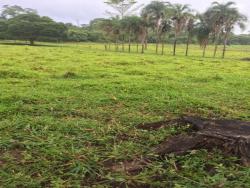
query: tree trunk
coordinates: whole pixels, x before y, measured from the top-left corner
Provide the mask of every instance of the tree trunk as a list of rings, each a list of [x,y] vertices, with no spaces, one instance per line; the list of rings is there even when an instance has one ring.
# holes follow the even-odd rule
[[[153,123],[140,124],[138,127],[139,129],[150,130],[155,130],[159,129],[163,127],[180,126],[188,126],[189,130],[185,133],[181,133],[177,135],[170,137],[164,141],[160,144],[152,148],[151,152],[161,157],[171,154],[180,155],[184,155],[188,153],[193,150],[205,149],[209,151],[213,150],[215,148],[220,149],[225,155],[229,155],[237,157],[240,159],[242,164],[248,167],[250,166],[250,122],[234,120],[221,120],[207,119],[196,117],[183,117],[181,118],[168,121],[164,121]],[[111,170],[118,172],[125,172],[129,173],[138,174],[147,166],[152,163],[155,159],[154,157],[138,157],[130,161],[118,164],[114,163],[111,167]]]
[[[145,50],[149,49],[148,48],[148,30],[146,31],[145,40]]]
[[[162,41],[162,55],[164,55],[164,51],[165,45],[164,41]]]
[[[156,54],[158,54],[159,42],[157,40],[156,45]]]
[[[224,45],[223,49],[222,58],[225,58],[226,48],[227,43],[228,39],[228,36],[229,32],[226,32],[224,40]]]
[[[190,33],[188,36],[186,47],[186,54],[184,55],[188,56],[189,49],[190,39]]]
[[[203,57],[205,57],[206,48],[206,44],[203,48]]]
[[[160,37],[161,45],[161,55],[164,55],[165,41],[164,42],[165,37],[161,35]]]
[[[139,51],[139,43],[137,41],[137,54]]]
[[[144,51],[145,45],[146,44],[142,43],[141,53],[144,54]]]
[[[123,34],[122,43],[122,50],[124,53],[125,49],[124,45],[125,41],[125,36]]]
[[[214,53],[213,57],[215,58],[217,53],[218,45],[216,41],[215,44]]]
[[[204,43],[203,50],[203,57],[205,57],[206,50],[207,44],[207,39]]]
[[[128,50],[130,54],[131,51],[131,38],[129,34],[129,49]]]
[[[159,38],[158,34],[157,34],[156,47],[156,54],[158,54],[159,44],[160,39]]]
[[[34,46],[34,39],[30,39],[29,42],[30,40],[30,45],[33,46]]]
[[[141,46],[142,44],[141,52],[143,55],[145,48],[145,43],[147,36],[147,30],[144,28],[143,32],[142,30],[141,41]]]
[[[220,34],[220,30],[216,29],[215,33],[216,31],[214,45],[215,45],[214,48],[214,52],[213,57],[216,57],[217,52],[218,48],[218,46],[220,39],[221,35]],[[219,29],[221,27],[220,25]]]
[[[116,51],[118,51],[119,50],[118,41],[117,39],[116,41]]]
[[[174,47],[173,54],[175,57],[176,53],[176,48],[177,42],[177,38],[175,36],[174,43]]]

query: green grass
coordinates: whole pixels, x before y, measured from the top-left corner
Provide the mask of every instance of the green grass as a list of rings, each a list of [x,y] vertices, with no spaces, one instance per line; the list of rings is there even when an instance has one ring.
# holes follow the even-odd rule
[[[179,133],[184,130],[173,128],[167,128],[152,132],[137,130],[136,125],[142,122],[149,122],[172,118],[185,114],[205,117],[250,120],[250,62],[239,60],[249,56],[249,46],[234,46],[230,47],[225,60],[219,58],[211,58],[212,47],[208,48],[207,58],[200,58],[202,52],[198,46],[192,46],[189,58],[184,56],[184,46],[180,46],[176,57],[171,56],[170,46],[166,46],[166,55],[155,55],[153,45],[144,55],[135,53],[105,52],[103,45],[89,44],[67,44],[50,47],[39,47],[4,45],[0,45],[0,187],[109,187],[113,186],[148,187],[250,187],[250,169],[242,166],[238,163],[238,159],[224,156],[217,150],[210,152],[204,150],[194,151],[187,155],[179,157],[171,155],[163,159],[157,159],[142,172],[138,175],[128,175],[124,173],[113,172],[106,167],[110,161],[120,162],[138,157],[152,155],[149,149],[172,135]]]

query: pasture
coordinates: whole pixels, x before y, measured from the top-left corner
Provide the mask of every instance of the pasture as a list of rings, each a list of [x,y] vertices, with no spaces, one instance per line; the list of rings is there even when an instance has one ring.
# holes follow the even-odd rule
[[[250,187],[250,169],[240,165],[237,158],[225,156],[218,150],[208,151],[203,150],[191,152],[183,156],[170,155],[160,159],[156,155],[154,161],[138,175],[127,174],[122,172],[115,172],[109,169],[110,164],[117,163],[142,156],[152,156],[150,149],[168,137],[183,131],[183,128],[165,128],[151,132],[136,129],[137,125],[143,122],[151,122],[169,119],[185,115],[190,115],[213,118],[250,120],[250,61],[241,60],[250,56],[250,46],[230,46],[226,54],[226,58],[222,59],[219,51],[217,58],[211,58],[213,53],[213,46],[208,47],[206,58],[202,58],[202,50],[197,46],[191,46],[189,57],[184,57],[185,45],[177,45],[177,56],[171,56],[171,46],[167,45],[163,56],[154,54],[155,48],[151,44],[145,54],[136,53],[136,47],[132,47],[132,53],[122,52],[114,52],[114,45],[111,51],[105,51],[102,44],[73,44],[59,44],[44,46],[0,45],[0,186],[5,187],[58,187],[110,187],[114,186],[143,187]]]

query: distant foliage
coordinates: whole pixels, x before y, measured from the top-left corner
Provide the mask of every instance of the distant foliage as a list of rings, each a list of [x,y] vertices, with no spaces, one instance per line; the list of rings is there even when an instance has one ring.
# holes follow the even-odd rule
[[[189,44],[196,43],[204,47],[210,44],[215,44],[215,56],[217,51],[217,45],[222,44],[225,46],[231,44],[237,44],[250,45],[250,35],[234,35],[233,30],[236,25],[243,29],[247,20],[245,16],[240,13],[233,2],[223,3],[214,2],[204,13],[198,14],[188,5],[176,4],[160,1],[153,1],[143,7],[137,4],[136,0],[108,0],[103,3],[107,3],[115,12],[109,12],[110,18],[98,18],[93,20],[88,24],[76,26],[70,23],[58,23],[47,17],[39,16],[36,10],[28,8],[23,8],[17,5],[11,6],[7,5],[3,6],[0,15],[0,39],[13,40],[23,40],[28,41],[33,45],[35,41],[45,41],[58,42],[62,41],[79,42],[106,42],[105,49],[111,43],[115,43],[117,47],[121,43],[124,49],[124,43],[136,43],[142,45],[142,52],[147,49],[147,43],[156,43],[156,51],[158,54],[158,48],[161,43],[163,48],[164,43],[174,43],[174,50],[177,44],[187,44],[186,56],[188,53],[188,48]],[[136,14],[141,7],[141,12],[138,17]]]
[[[15,17],[8,20],[8,27],[7,32],[10,37],[14,39],[26,40],[30,41],[30,45],[34,45],[34,41],[35,41],[42,38],[47,38],[59,40],[64,38],[66,34],[66,28],[64,24],[54,22],[54,21],[47,17],[41,17],[36,14],[31,13],[27,14],[21,14]]]

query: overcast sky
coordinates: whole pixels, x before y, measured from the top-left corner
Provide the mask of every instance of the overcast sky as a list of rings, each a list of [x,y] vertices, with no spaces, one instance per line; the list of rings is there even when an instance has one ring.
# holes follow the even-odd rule
[[[40,15],[48,16],[56,20],[56,21],[69,22],[76,24],[86,24],[94,18],[103,17],[107,16],[104,11],[109,8],[103,2],[105,0],[0,0],[0,8],[4,5],[19,5],[25,8],[32,8],[38,10]],[[173,3],[180,3],[191,4],[192,8],[197,10],[200,12],[204,11],[214,0],[167,0]],[[250,0],[234,0],[239,8],[241,12],[248,16],[250,20]],[[138,0],[138,4],[146,4],[152,0]],[[250,24],[248,21],[248,28],[245,32],[250,31]],[[226,2],[226,0],[217,0],[220,2]]]

